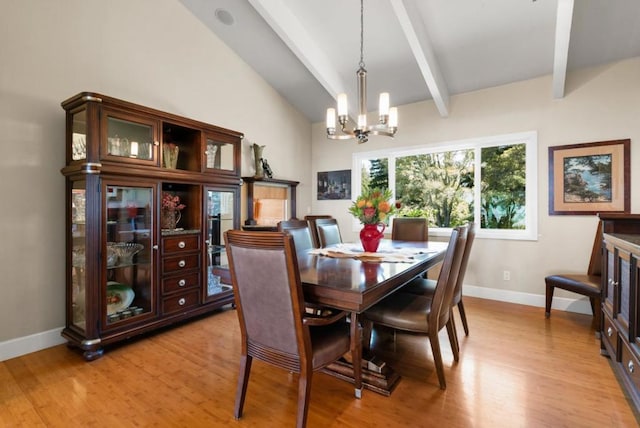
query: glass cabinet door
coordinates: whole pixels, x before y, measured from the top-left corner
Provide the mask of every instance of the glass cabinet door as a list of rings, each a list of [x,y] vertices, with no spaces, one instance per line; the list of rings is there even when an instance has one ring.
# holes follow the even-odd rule
[[[208,135],[206,138],[205,157],[205,166],[208,172],[214,171],[232,173],[236,173],[235,151],[236,149],[235,144],[221,141]]]
[[[149,119],[125,115],[120,115],[107,111],[105,120],[106,126],[106,138],[102,140],[106,143],[106,151],[107,157],[114,156],[120,160],[127,158],[130,160],[146,163],[150,161],[155,164],[155,157],[157,142],[158,125],[156,121]]]
[[[86,326],[86,321],[85,317],[87,292],[86,288],[87,280],[86,245],[86,181],[76,181],[72,183],[71,196],[71,239],[73,243],[72,250],[71,277],[71,316],[72,324],[80,330],[84,331]]]
[[[73,161],[87,159],[87,148],[86,115],[86,110],[81,110],[73,114],[72,123],[71,159]]]
[[[104,313],[106,317],[106,325],[109,326],[140,318],[155,312],[153,280],[153,218],[152,213],[154,189],[153,185],[142,186],[111,185],[107,183],[103,189],[106,199],[106,233],[107,241],[103,253],[103,266],[106,266],[106,282],[104,290]]]
[[[229,191],[221,191],[209,189],[206,192],[206,219],[207,269],[207,277],[206,298],[210,298],[230,290],[230,278],[228,268],[228,263],[224,243],[224,232],[235,228],[235,192]]]

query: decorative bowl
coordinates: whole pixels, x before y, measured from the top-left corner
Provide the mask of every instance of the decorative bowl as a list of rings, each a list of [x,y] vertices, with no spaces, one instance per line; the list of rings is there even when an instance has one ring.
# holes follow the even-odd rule
[[[110,248],[117,256],[119,260],[119,264],[131,264],[133,261],[133,256],[143,249],[145,247],[141,244],[128,242],[116,243],[111,242],[107,244],[108,252]]]

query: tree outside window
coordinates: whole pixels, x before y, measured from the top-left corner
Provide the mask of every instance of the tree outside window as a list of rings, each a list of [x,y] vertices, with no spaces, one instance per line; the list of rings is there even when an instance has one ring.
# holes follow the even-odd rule
[[[389,150],[383,157],[379,152],[369,157],[365,154],[354,154],[354,162],[361,167],[360,185],[363,190],[369,187],[391,188],[400,207],[397,216],[427,217],[430,229],[449,229],[473,221],[490,236],[512,239],[535,239],[536,191],[536,170],[535,163],[536,133],[523,133],[472,140],[466,140],[461,144],[447,146]]]

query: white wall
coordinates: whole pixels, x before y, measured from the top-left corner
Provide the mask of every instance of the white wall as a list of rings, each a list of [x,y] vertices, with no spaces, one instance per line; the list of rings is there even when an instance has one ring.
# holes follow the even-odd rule
[[[345,239],[357,239],[348,211],[349,201],[317,201],[315,193],[317,172],[352,168],[352,152],[373,151],[391,146],[404,147],[534,130],[538,132],[538,226],[539,238],[536,242],[483,239],[476,239],[465,281],[465,292],[474,295],[543,306],[544,302],[544,276],[559,271],[586,272],[597,223],[596,216],[549,216],[548,211],[548,146],[631,138],[631,212],[640,213],[640,188],[637,184],[640,164],[640,58],[629,60],[569,74],[564,99],[553,99],[551,76],[451,97],[450,117],[440,118],[432,101],[400,106],[399,111],[400,122],[398,134],[393,140],[383,137],[372,137],[368,143],[360,145],[353,141],[346,142],[327,140],[323,123],[313,124],[313,213],[331,213],[338,218]],[[573,302],[576,295],[557,290],[554,306],[590,313],[589,304],[583,300]],[[503,281],[503,270],[511,271],[511,281]]]
[[[64,113],[59,103],[81,91],[92,91],[243,132],[248,140],[266,146],[265,153],[277,178],[301,181],[298,194],[300,207],[310,206],[310,123],[216,37],[180,3],[174,0],[70,0],[58,1],[40,0],[12,1],[1,0],[0,5],[0,112],[0,177],[4,202],[0,224],[0,360],[61,341],[59,332],[64,323],[64,178],[59,171],[64,165]],[[253,175],[250,143],[245,141],[243,149],[243,175]]]

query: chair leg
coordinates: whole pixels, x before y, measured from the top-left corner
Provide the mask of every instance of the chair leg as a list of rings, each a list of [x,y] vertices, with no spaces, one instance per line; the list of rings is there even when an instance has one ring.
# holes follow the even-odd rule
[[[298,409],[296,427],[299,428],[304,428],[306,425],[311,389],[311,385],[312,371],[309,369],[303,369],[300,374],[298,389]]]
[[[438,337],[438,332],[429,332],[429,339],[431,346],[432,351],[437,374],[441,390],[442,389],[446,389],[446,383],[440,345]]]
[[[236,399],[234,416],[237,420],[242,416],[243,408],[245,400],[248,383],[252,362],[253,357],[246,355],[242,355],[240,361],[240,370],[238,379]]]
[[[453,317],[453,313],[452,312],[450,318],[446,325],[446,327],[452,351],[454,357],[454,361],[459,361],[459,343],[457,339],[457,331]]]
[[[469,330],[467,321],[466,314],[462,300],[460,300],[458,304],[458,308],[463,326],[465,332],[465,336],[469,336]]]
[[[594,317],[594,322],[596,333],[595,333],[597,338],[600,338],[600,331],[602,328],[602,316],[601,299],[597,298],[591,298],[591,304]]]
[[[548,318],[550,317],[550,311],[551,309],[553,296],[555,287],[552,285],[547,283],[546,286],[546,296],[545,313],[545,317]]]

